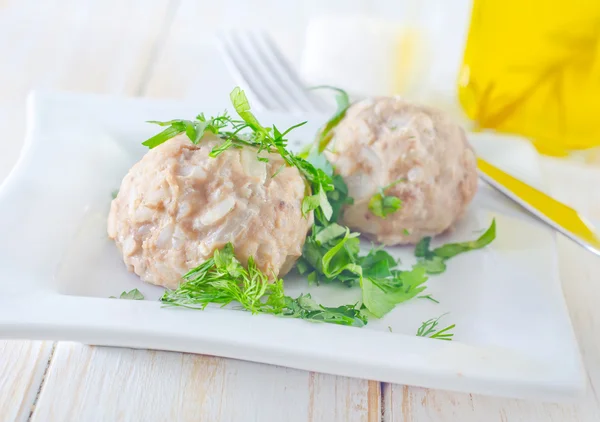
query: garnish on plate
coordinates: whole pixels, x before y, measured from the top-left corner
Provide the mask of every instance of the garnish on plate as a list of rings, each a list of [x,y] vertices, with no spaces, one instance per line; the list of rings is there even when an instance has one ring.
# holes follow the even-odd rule
[[[450,325],[438,331],[439,320],[447,314],[442,314],[441,316],[424,321],[417,331],[416,335],[418,336],[431,338],[435,339],[451,341],[454,335],[451,331],[455,328],[455,324]]]
[[[427,294],[429,295],[422,295],[418,296],[418,298],[425,299],[429,300],[437,304],[441,303],[436,299],[431,296],[431,294]]]
[[[489,228],[476,240],[471,241],[447,244],[432,250],[430,248],[431,237],[425,237],[415,246],[415,256],[420,259],[418,265],[424,268],[428,274],[438,274],[446,271],[446,261],[451,258],[465,252],[482,248],[490,244],[496,238],[496,223],[494,218]]]
[[[317,144],[319,153],[323,152],[333,137],[333,130],[338,123],[342,120],[351,104],[349,96],[343,89],[331,86],[324,85],[322,86],[317,86],[310,89],[329,89],[334,91],[337,93],[336,97],[337,109],[333,116],[327,121],[320,131]]]
[[[118,299],[139,300],[144,300],[144,296],[136,287],[128,292],[127,291],[123,291],[118,298]],[[108,297],[116,299],[117,297],[113,296]]]
[[[401,270],[398,263],[388,252],[379,247],[374,247],[365,255],[360,254],[360,233],[354,232],[340,221],[344,207],[353,203],[343,177],[334,173],[334,168],[322,152],[332,138],[334,128],[343,118],[350,104],[348,95],[342,90],[329,87],[337,91],[338,110],[322,129],[313,147],[303,156],[288,151],[286,135],[292,130],[306,123],[302,122],[282,132],[276,126],[264,127],[252,112],[244,92],[236,87],[229,96],[240,119],[234,119],[226,113],[208,119],[201,113],[193,120],[173,120],[166,122],[152,122],[168,128],[143,143],[151,149],[184,131],[192,143],[199,144],[204,133],[209,132],[221,138],[223,142],[213,147],[209,157],[216,157],[231,148],[256,147],[258,161],[269,161],[260,152],[276,153],[282,157],[286,165],[296,167],[306,182],[306,190],[301,206],[302,213],[306,216],[312,211],[314,215],[314,223],[305,241],[301,258],[296,263],[297,271],[306,276],[309,283],[336,282],[361,289],[362,301],[356,304],[336,307],[325,307],[315,302],[309,294],[302,294],[294,299],[284,294],[282,279],[260,272],[251,256],[246,268],[235,258],[233,245],[229,243],[221,250],[215,251],[212,257],[183,276],[183,282],[175,289],[166,291],[160,301],[167,306],[178,306],[203,310],[210,302],[224,306],[235,302],[247,311],[308,320],[354,326],[364,326],[370,317],[381,318],[401,303],[416,297],[424,298],[437,302],[431,295],[423,295],[428,275],[443,271],[446,260],[460,253],[486,246],[495,237],[495,223],[481,238],[471,242],[455,243],[429,250],[429,238],[423,239],[414,250],[419,262],[409,270]],[[401,199],[384,194],[386,190],[405,180],[400,179],[382,188],[371,200],[370,209],[375,214],[384,218],[401,207]],[[451,327],[436,333],[437,319],[426,322],[419,335],[444,338]]]
[[[327,197],[327,193],[334,190],[334,182],[330,176],[304,159],[288,150],[286,136],[292,130],[305,124],[306,121],[294,125],[282,132],[274,125],[270,127],[263,127],[251,111],[250,105],[244,91],[237,87],[230,93],[230,99],[241,120],[230,117],[226,112],[216,117],[206,118],[203,114],[199,114],[195,120],[174,120],[163,122],[149,121],[168,128],[144,142],[143,145],[153,148],[180,134],[185,132],[192,143],[197,144],[201,141],[203,134],[207,131],[219,136],[223,139],[223,143],[212,150],[210,156],[215,157],[231,147],[249,146],[257,148],[257,156],[259,161],[269,160],[259,154],[264,151],[280,154],[288,166],[295,166],[310,185],[312,195],[306,196],[302,205],[302,209],[305,214],[314,210],[322,214],[327,219],[331,218],[333,211]],[[249,130],[251,134],[241,133],[245,130]]]
[[[254,314],[261,313],[308,320],[314,322],[322,322],[361,327],[367,323],[367,318],[361,311],[358,305],[345,305],[337,307],[325,307],[316,303],[309,294],[302,294],[295,299],[284,295],[283,280],[278,279],[273,283],[269,283],[268,276],[258,269],[253,259],[249,260],[245,269],[235,257],[233,246],[229,243],[220,251],[215,251],[213,257],[183,276],[184,282],[175,290],[167,290],[160,300],[167,306],[177,306],[203,310],[210,302],[224,306],[236,301],[244,309]]]
[[[394,213],[400,209],[402,205],[401,199],[395,196],[389,196],[385,194],[385,191],[399,183],[405,180],[402,178],[391,183],[386,186],[379,189],[378,193],[377,193],[371,197],[368,208],[373,214],[379,217],[385,218],[389,215]],[[406,228],[404,231],[405,235],[407,234]]]

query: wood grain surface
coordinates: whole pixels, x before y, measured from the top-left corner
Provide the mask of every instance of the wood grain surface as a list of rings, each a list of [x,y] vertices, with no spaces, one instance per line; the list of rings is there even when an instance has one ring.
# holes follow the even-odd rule
[[[379,383],[375,383],[223,358],[169,352],[86,346],[72,343],[59,343],[47,373],[44,385],[33,413],[32,421],[226,421],[282,421],[295,420],[318,421],[379,421]]]
[[[588,389],[584,398],[569,403],[555,404],[521,400],[514,400],[454,393],[397,385],[387,385],[383,387],[384,421],[424,422],[443,421],[477,422],[510,421],[535,422],[554,421],[600,421],[600,331],[600,309],[597,304],[600,297],[600,259],[558,234],[559,266],[563,289],[588,376]],[[592,169],[586,166],[552,159],[545,159],[542,164],[545,179],[552,188],[551,194],[560,200],[571,204],[591,219],[600,222],[600,196],[589,193],[596,192],[600,179],[600,169]]]

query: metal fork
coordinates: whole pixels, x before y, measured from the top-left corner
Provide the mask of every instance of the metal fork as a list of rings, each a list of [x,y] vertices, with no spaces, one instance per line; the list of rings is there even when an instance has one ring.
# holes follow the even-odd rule
[[[219,46],[229,70],[240,85],[247,90],[253,101],[261,108],[273,111],[300,112],[329,112],[330,108],[315,94],[307,90],[300,78],[269,36],[265,32],[249,31],[229,31],[217,34]]]
[[[253,101],[262,108],[273,111],[302,112],[322,112],[331,111],[319,97],[307,90],[299,77],[268,35],[264,32],[248,31],[229,31],[217,34],[219,45],[229,69],[238,83],[247,90]],[[600,241],[593,227],[577,214],[575,210],[502,171],[482,159],[478,159],[479,176],[488,185],[520,205],[543,222],[557,230],[596,255],[600,255]]]

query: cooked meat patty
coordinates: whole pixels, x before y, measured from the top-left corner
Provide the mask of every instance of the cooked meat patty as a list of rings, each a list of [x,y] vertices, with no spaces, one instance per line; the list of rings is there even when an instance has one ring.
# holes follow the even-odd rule
[[[352,106],[335,129],[334,137],[327,153],[329,159],[348,184],[349,193],[354,199],[354,203],[345,209],[343,220],[345,224],[378,241],[387,245],[414,243],[423,237],[436,235],[449,229],[462,215],[475,194],[477,187],[476,157],[468,143],[463,130],[447,116],[438,110],[407,102],[397,97],[382,97],[360,102]],[[396,196],[402,200],[402,208],[384,218],[375,216],[368,208],[370,198],[382,188],[397,180],[402,180],[385,191],[386,196]]]
[[[149,151],[138,163],[133,166],[123,180],[117,197],[112,201],[108,222],[108,234],[116,243],[128,268],[147,282],[175,289],[182,275],[211,257],[216,249],[220,249],[228,242],[232,242],[237,257],[245,266],[250,255],[255,258],[258,268],[274,277],[286,274],[301,254],[306,235],[313,219],[302,217],[301,205],[305,190],[304,180],[296,168],[284,166],[284,161],[279,154],[263,154],[269,159],[268,163],[258,161],[256,148],[231,148],[214,158],[209,157],[210,149],[224,141],[212,135],[206,135],[198,145],[194,145],[183,134]],[[283,166],[283,170],[272,177]]]

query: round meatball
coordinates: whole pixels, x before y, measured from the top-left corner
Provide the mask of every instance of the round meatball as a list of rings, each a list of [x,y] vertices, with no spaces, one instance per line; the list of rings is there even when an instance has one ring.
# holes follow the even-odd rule
[[[254,257],[258,268],[274,278],[286,274],[301,254],[306,235],[313,220],[302,216],[301,205],[305,191],[305,183],[296,167],[287,167],[279,154],[260,154],[270,161],[264,162],[257,160],[257,150],[251,147],[231,148],[214,158],[209,157],[212,148],[224,141],[212,135],[206,135],[198,145],[194,145],[182,134],[149,151],[138,163],[133,166],[123,180],[117,197],[112,201],[108,222],[108,234],[116,243],[129,270],[135,272],[144,281],[173,289],[178,287],[182,275],[211,257],[216,249],[221,249],[228,241],[233,244],[236,256],[245,266],[250,256]]]
[[[410,103],[396,97],[383,97],[360,102],[350,107],[345,116],[335,129],[333,140],[326,154],[338,173],[345,179],[355,203],[345,208],[343,220],[346,225],[386,245],[417,243],[422,237],[437,235],[447,230],[463,215],[477,188],[478,180],[475,155],[466,138],[464,131],[440,111],[427,107]],[[373,196],[392,183],[383,193],[387,196],[395,196],[402,201],[401,208],[385,217],[378,217],[369,210],[369,202]]]

